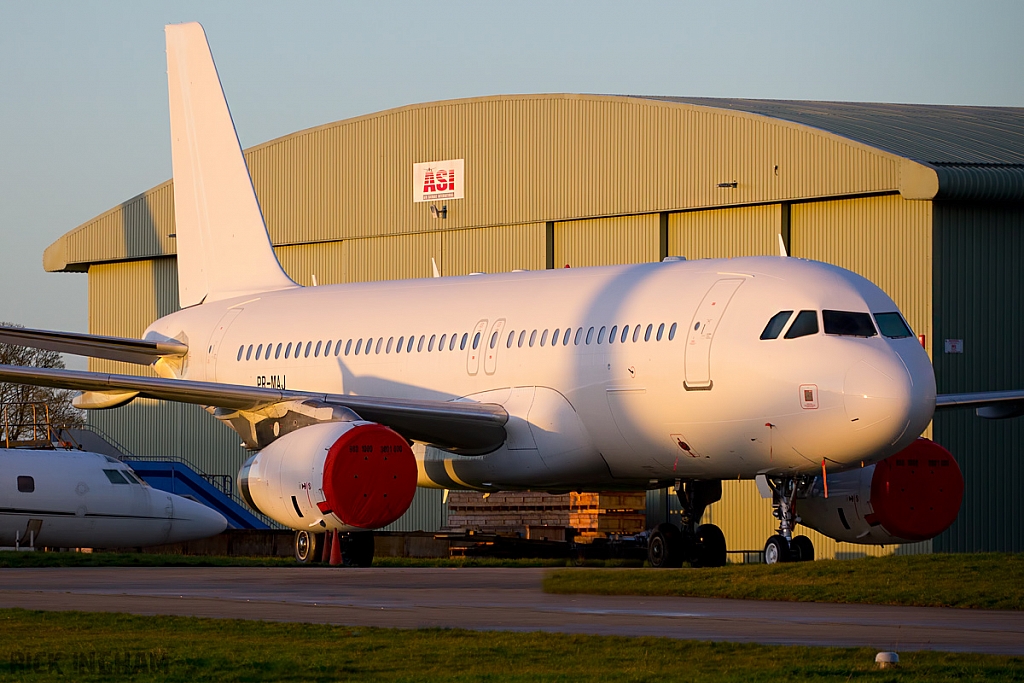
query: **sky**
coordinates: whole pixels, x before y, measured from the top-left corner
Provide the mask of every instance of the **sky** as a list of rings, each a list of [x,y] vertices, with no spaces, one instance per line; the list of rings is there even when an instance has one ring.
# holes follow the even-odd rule
[[[42,251],[64,233],[171,176],[163,25],[196,20],[204,25],[244,148],[309,127],[417,102],[500,94],[560,92],[1024,106],[1024,1],[944,1],[601,2],[288,2],[0,2],[0,320],[49,329],[87,331],[87,275],[43,272]]]

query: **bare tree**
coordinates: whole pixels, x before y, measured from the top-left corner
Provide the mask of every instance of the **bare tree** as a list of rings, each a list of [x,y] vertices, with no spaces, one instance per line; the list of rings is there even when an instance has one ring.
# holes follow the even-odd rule
[[[12,440],[31,438],[33,422],[42,424],[46,416],[41,410],[42,405],[48,407],[50,424],[56,427],[65,426],[79,426],[84,424],[84,413],[72,405],[73,391],[0,382],[0,418],[3,422],[4,434],[0,435]],[[59,352],[5,344],[0,344],[0,364],[45,368],[64,368],[65,364]],[[0,325],[20,327],[3,321]]]

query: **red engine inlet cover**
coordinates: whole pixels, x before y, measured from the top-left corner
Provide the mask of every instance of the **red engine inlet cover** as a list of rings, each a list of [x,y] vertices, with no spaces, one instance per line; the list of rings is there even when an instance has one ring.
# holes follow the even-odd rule
[[[950,452],[940,445],[922,437],[898,453],[876,464],[871,485],[871,504],[875,514],[867,516],[869,523],[877,522],[893,536],[912,541],[933,538],[951,525],[958,514],[963,499],[964,481],[960,469]]]
[[[412,501],[417,483],[417,466],[411,448],[401,436],[387,427],[377,424],[357,425],[347,432],[329,449],[324,468],[323,491],[326,499],[325,512],[333,512],[344,524],[367,529],[375,529],[391,523],[405,513]]]

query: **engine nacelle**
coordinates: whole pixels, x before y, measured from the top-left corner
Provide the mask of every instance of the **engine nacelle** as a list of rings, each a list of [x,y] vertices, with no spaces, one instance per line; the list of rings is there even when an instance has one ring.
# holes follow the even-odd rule
[[[250,506],[274,520],[293,529],[323,528],[328,530],[357,531],[380,528],[396,520],[408,509],[416,489],[417,467],[411,448],[401,436],[389,428],[371,421],[321,423],[304,427],[279,438],[243,464],[238,476],[241,495]]]
[[[895,544],[921,541],[933,538],[951,525],[958,514],[963,499],[964,481],[958,465],[949,451],[928,439],[918,438],[915,442],[896,454],[873,465],[828,476],[829,497],[825,499],[822,477],[816,478],[807,498],[798,498],[796,506],[801,523],[839,541],[863,544]]]

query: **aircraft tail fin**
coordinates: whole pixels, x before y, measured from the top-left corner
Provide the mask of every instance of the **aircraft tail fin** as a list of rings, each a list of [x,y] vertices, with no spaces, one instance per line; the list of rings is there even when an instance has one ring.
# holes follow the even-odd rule
[[[166,37],[179,292],[180,307],[298,286],[285,274],[274,253],[203,28],[198,22],[165,26]]]

